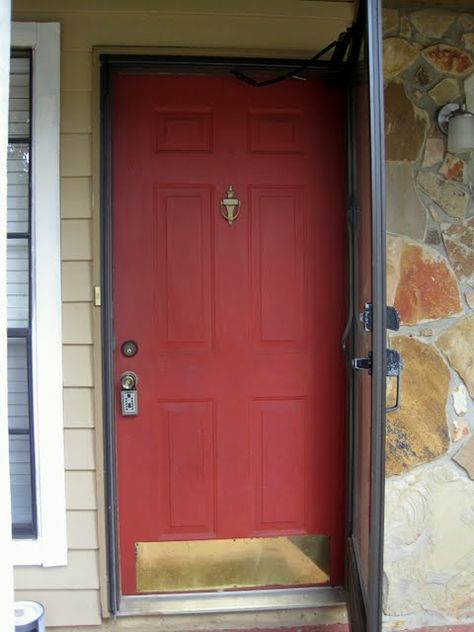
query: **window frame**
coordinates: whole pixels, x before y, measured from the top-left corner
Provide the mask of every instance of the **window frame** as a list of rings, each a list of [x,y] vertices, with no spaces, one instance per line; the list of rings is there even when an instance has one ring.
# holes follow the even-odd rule
[[[33,67],[31,79],[32,91],[31,152],[31,273],[32,380],[33,384],[32,394],[37,525],[37,537],[33,539],[13,539],[13,560],[15,565],[31,565],[58,566],[67,564],[66,512],[63,427],[63,392],[61,299],[60,210],[59,186],[60,106],[60,23],[25,23],[12,23],[11,48],[27,48],[32,50]]]

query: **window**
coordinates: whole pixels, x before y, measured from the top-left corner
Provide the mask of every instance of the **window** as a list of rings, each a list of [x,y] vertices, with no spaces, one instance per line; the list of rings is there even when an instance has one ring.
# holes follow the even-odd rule
[[[61,321],[59,215],[59,24],[18,23],[13,26],[10,80],[7,211],[7,282],[9,427],[12,506],[12,528],[14,540],[14,563],[51,566],[66,564],[66,530],[62,401]]]
[[[30,261],[31,249],[30,187],[31,177],[30,166],[31,144],[31,50],[20,51],[13,50],[10,65],[9,115],[7,161],[7,313],[8,341],[7,345],[8,391],[8,419],[12,508],[12,525],[13,537],[37,537],[34,453],[34,437],[30,397],[32,393],[31,372],[31,299]]]

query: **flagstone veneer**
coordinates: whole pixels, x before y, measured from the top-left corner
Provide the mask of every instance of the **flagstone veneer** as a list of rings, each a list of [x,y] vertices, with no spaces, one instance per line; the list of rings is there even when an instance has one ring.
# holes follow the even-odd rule
[[[384,630],[421,629],[426,625],[469,623],[464,629],[474,630],[474,328],[474,157],[448,154],[446,138],[435,122],[439,108],[447,102],[465,102],[469,111],[474,111],[474,4],[468,13],[439,9],[427,7],[410,10],[410,3],[403,3],[396,14],[390,14],[390,29],[385,81],[387,169],[387,275],[387,303],[398,307],[403,322],[399,334],[389,338],[388,345],[400,351],[404,364],[401,376],[401,408],[387,415],[384,574]],[[414,61],[405,65],[402,51],[421,50]],[[422,214],[414,201],[418,197],[425,214],[425,231],[420,230]],[[393,379],[388,381],[387,406],[393,402]],[[402,37],[409,46],[396,43]],[[393,78],[398,64],[403,69]]]
[[[385,123],[386,157],[388,161],[415,161],[419,156],[424,142],[428,127],[428,119],[423,111],[415,107],[408,97],[402,84],[395,82],[390,82],[385,89]]]
[[[386,79],[390,79],[396,76],[416,60],[419,53],[419,47],[411,44],[404,39],[398,38],[388,38],[384,40],[383,47],[384,75]]]
[[[446,414],[446,405],[449,392],[450,374],[448,367],[434,345],[424,343],[406,336],[397,336],[390,341],[390,346],[401,353],[404,363],[401,380],[402,403],[399,410],[387,416],[386,474],[389,476],[403,473],[422,463],[429,462],[446,453],[450,446]]]
[[[462,314],[462,300],[457,280],[447,261],[433,248],[406,240],[402,238],[390,237],[388,245],[388,263],[387,267],[388,281],[388,301],[396,306],[400,313],[402,323],[412,325],[425,321],[435,320]]]
[[[469,194],[451,182],[442,177],[430,172],[420,171],[417,178],[417,182],[420,187],[446,214],[458,219],[465,219],[469,202]]]
[[[422,167],[431,167],[438,164],[442,162],[444,156],[445,150],[445,145],[443,139],[439,138],[428,138],[425,145],[423,163]]]
[[[466,162],[460,158],[451,154],[446,154],[445,159],[439,171],[439,173],[447,179],[457,182],[464,182],[465,177],[466,173]]]
[[[416,239],[423,240],[425,235],[426,221],[426,211],[418,196],[415,186],[412,169],[410,163],[387,163],[386,169],[387,189],[387,230]]]
[[[468,33],[463,36],[464,43],[467,49],[474,52],[474,33]]]
[[[433,87],[429,92],[430,95],[437,105],[441,106],[446,104],[459,98],[460,92],[458,81],[449,77],[448,79],[444,79]]]
[[[464,75],[474,69],[474,64],[471,56],[461,49],[445,44],[437,44],[427,48],[422,51],[422,56],[439,71],[455,75]]]
[[[466,385],[470,393],[471,397],[474,397],[474,316],[468,316],[459,320],[445,331],[437,340],[437,344],[446,356],[451,366],[459,375]]]
[[[420,10],[413,12],[410,16],[410,20],[417,30],[425,37],[439,38],[449,29],[455,20],[455,16],[452,12],[441,10]]]
[[[399,12],[395,9],[383,8],[382,13],[382,27],[384,34],[386,34],[392,31],[398,27],[399,23]]]
[[[403,621],[408,613],[422,612],[420,622],[440,622],[432,614],[441,612],[452,620],[462,621],[474,617],[473,587],[474,583],[474,550],[473,541],[474,519],[474,485],[459,467],[453,463],[447,462],[435,467],[420,468],[402,478],[396,477],[386,482],[386,525],[384,565],[384,612],[390,615],[400,615]],[[454,625],[435,629],[456,632],[458,628]],[[406,625],[388,627],[383,630],[399,630],[408,629]],[[474,630],[472,625],[465,630]]]

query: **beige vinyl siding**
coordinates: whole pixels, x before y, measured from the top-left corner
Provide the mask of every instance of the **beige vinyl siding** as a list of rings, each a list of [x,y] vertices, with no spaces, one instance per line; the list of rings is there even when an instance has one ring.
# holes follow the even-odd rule
[[[88,510],[97,510],[97,493],[95,471],[71,470],[65,472],[66,490],[66,506],[68,511],[71,510],[81,511]]]
[[[92,235],[97,236],[99,223],[98,207],[92,204],[92,128],[98,114],[91,109],[98,96],[93,94],[93,46],[144,47],[183,47],[208,54],[233,54],[271,56],[309,56],[327,44],[350,24],[353,9],[351,2],[301,2],[297,0],[238,0],[227,2],[215,0],[110,0],[15,0],[13,4],[13,19],[19,21],[61,22],[61,180],[64,401],[66,492],[69,556],[68,567],[53,569],[24,567],[16,569],[17,599],[36,599],[45,605],[47,627],[96,625],[101,621],[100,577],[105,577],[103,565],[104,551],[99,552],[98,546],[104,542],[103,513],[97,515],[98,501],[102,503],[102,426],[94,411],[101,409],[95,400],[94,362],[100,353],[100,342],[96,339],[98,328],[94,327],[93,284],[99,282],[99,263]]]
[[[17,568],[15,576],[15,587],[19,590],[29,590],[37,588],[40,584],[43,589],[54,589],[60,586],[65,590],[75,589],[98,588],[98,576],[97,557],[94,550],[70,550],[68,557],[68,565],[63,567],[44,568],[40,567],[31,568],[25,567]]]
[[[93,381],[92,356],[92,350],[91,346],[86,344],[82,345],[64,345],[63,351],[64,377],[64,387],[93,387]]]
[[[81,589],[69,590],[51,590],[35,589],[33,590],[17,590],[14,597],[18,600],[32,600],[39,601],[45,608],[47,614],[48,628],[64,625],[64,621],[69,626],[78,626],[97,625],[100,621],[98,614],[100,610],[99,595],[97,590],[85,590]]]
[[[72,303],[63,303],[63,339],[65,344],[83,344],[86,342],[92,345],[92,309],[90,303],[81,303],[76,302]]]
[[[90,428],[94,426],[94,416],[93,411],[94,407],[93,398],[93,393],[92,389],[86,388],[69,388],[64,390],[64,407],[69,413],[65,419],[66,427]]]
[[[84,177],[75,177],[73,178],[63,178],[61,185],[61,199],[62,215],[64,219],[82,218],[86,218],[90,217],[91,209],[90,201],[91,197],[91,185],[90,178]],[[87,94],[87,102],[90,102],[90,95]],[[63,119],[66,116],[63,113]]]
[[[70,510],[68,513],[67,523],[68,527],[69,545],[73,550],[95,550],[98,546],[98,541],[97,524],[95,512],[92,510],[74,511]]]
[[[73,302],[90,301],[92,296],[92,267],[91,262],[85,261],[76,261],[72,262],[63,262],[61,274],[62,276],[62,296],[63,302]]]

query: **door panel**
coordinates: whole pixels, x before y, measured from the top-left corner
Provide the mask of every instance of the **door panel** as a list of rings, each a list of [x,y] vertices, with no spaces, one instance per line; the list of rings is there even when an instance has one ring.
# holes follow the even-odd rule
[[[132,595],[136,590],[135,550],[138,544],[176,541],[314,534],[331,536],[331,584],[343,582],[344,484],[344,365],[339,345],[345,316],[344,157],[342,92],[321,82],[290,82],[259,91],[232,78],[118,74],[114,79],[113,141],[113,209],[115,368],[116,385],[124,371],[133,370],[138,376],[138,416],[126,418],[120,414],[120,393],[117,387],[116,408],[120,550],[123,593]],[[231,184],[241,204],[239,217],[231,224],[222,216],[221,200]],[[120,352],[124,340],[136,340],[139,352],[131,359]]]
[[[155,292],[156,333],[159,338],[158,347],[162,349],[184,350],[193,348],[208,349],[212,348],[215,335],[213,320],[213,297],[211,291],[211,266],[210,233],[211,219],[210,215],[212,191],[211,186],[165,185],[155,187],[155,246],[154,255],[157,259],[156,266],[157,277],[155,287],[159,288],[159,293]]]
[[[157,478],[162,482],[162,502],[163,520],[162,524],[163,536],[171,538],[193,533],[212,534],[214,529],[214,518],[215,504],[214,494],[215,466],[213,456],[215,451],[214,424],[215,415],[213,401],[189,401],[187,402],[161,402],[157,409],[157,416],[164,421],[160,426],[162,433],[158,440],[159,449],[158,460],[159,473]],[[188,473],[185,479],[182,474],[183,470]],[[199,504],[194,501],[199,497]]]
[[[352,370],[351,407],[351,445],[352,461],[350,490],[351,494],[348,549],[348,578],[351,625],[354,632],[380,632],[381,626],[383,517],[384,461],[384,436],[386,355],[385,266],[384,175],[383,80],[381,58],[381,8],[378,0],[361,0],[359,7],[358,25],[362,39],[360,54],[355,60],[351,96],[352,195],[353,205],[351,238],[352,242],[352,332],[351,357],[370,359],[371,370]],[[361,318],[366,304],[372,305],[372,330],[367,331]]]
[[[253,486],[255,498],[255,532],[262,535],[269,535],[280,532],[288,532],[289,528],[295,533],[304,532],[305,524],[305,464],[301,457],[304,453],[305,441],[305,401],[301,399],[280,399],[278,400],[260,400],[253,403],[252,433],[251,442],[253,473]]]
[[[304,190],[298,187],[252,187],[251,196],[252,219],[251,274],[253,285],[251,294],[254,304],[252,319],[255,343],[261,348],[276,345],[296,349],[302,345],[307,337],[305,301],[305,273]]]

